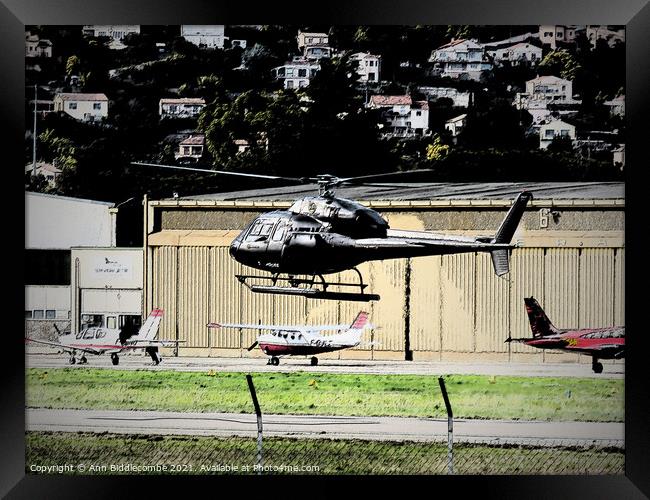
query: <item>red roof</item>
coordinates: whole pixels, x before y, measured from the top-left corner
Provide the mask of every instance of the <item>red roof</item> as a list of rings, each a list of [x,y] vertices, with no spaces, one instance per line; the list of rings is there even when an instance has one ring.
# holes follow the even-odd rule
[[[55,95],[65,101],[69,100],[76,101],[109,101],[106,95],[102,93],[60,93]]]

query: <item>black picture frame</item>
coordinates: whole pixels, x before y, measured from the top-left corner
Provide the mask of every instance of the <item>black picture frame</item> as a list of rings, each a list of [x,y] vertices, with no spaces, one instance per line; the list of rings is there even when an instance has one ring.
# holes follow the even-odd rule
[[[647,163],[647,138],[642,131],[647,129],[650,74],[650,7],[647,0],[610,1],[606,0],[548,0],[541,2],[508,0],[376,1],[329,2],[318,5],[295,2],[257,4],[248,2],[189,0],[3,0],[0,4],[1,87],[2,119],[6,125],[4,135],[9,155],[4,171],[12,210],[5,210],[5,244],[11,251],[5,258],[7,270],[19,271],[5,287],[9,322],[4,334],[1,368],[4,382],[0,391],[0,441],[4,453],[0,473],[0,495],[10,498],[75,497],[109,498],[138,496],[138,491],[169,494],[178,487],[186,494],[199,494],[199,488],[219,486],[213,492],[221,495],[240,487],[243,495],[264,495],[273,490],[283,495],[305,494],[314,497],[337,495],[344,486],[339,477],[242,478],[228,477],[84,477],[24,475],[25,381],[24,351],[19,332],[24,329],[20,304],[24,295],[21,268],[23,250],[23,176],[20,170],[23,154],[15,145],[24,143],[24,26],[39,24],[64,25],[99,23],[170,24],[192,23],[229,24],[248,22],[271,24],[505,24],[617,24],[626,26],[627,112],[626,219],[627,272],[637,279],[625,279],[627,338],[625,393],[625,476],[496,476],[476,477],[444,476],[388,478],[361,477],[350,482],[369,494],[385,492],[388,484],[404,494],[426,491],[438,496],[440,485],[455,495],[470,488],[485,498],[642,498],[650,496],[650,433],[646,415],[650,393],[644,357],[648,352],[648,332],[642,327],[646,306],[643,285],[646,281],[643,237],[648,225],[643,223],[645,217],[643,171]]]

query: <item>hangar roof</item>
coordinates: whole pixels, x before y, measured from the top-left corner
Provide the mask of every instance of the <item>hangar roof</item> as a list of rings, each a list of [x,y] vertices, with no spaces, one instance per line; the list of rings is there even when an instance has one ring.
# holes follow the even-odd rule
[[[436,199],[440,200],[451,199],[511,199],[524,190],[531,191],[536,199],[587,199],[592,200],[625,198],[623,182],[520,182],[514,183],[374,183],[370,186],[348,186],[337,188],[336,193],[339,197],[358,200],[427,200]],[[253,190],[247,190],[181,197],[181,200],[278,201],[293,201],[298,198],[318,194],[317,186],[311,185],[287,186]]]

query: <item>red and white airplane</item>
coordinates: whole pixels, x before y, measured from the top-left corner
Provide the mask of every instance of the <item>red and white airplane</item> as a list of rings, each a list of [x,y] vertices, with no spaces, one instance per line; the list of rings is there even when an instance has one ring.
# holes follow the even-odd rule
[[[270,330],[270,333],[261,334],[248,349],[249,351],[258,345],[265,354],[271,356],[267,364],[278,365],[280,356],[288,355],[311,356],[311,366],[317,365],[318,359],[315,354],[330,352],[353,347],[360,345],[362,332],[366,329],[373,328],[368,322],[368,313],[361,310],[351,325],[333,325],[299,326],[248,324],[216,323],[207,323],[208,328],[235,328],[265,330]],[[319,332],[329,330],[344,331],[336,334],[323,335]]]
[[[163,313],[162,309],[154,309],[137,332],[129,332],[126,328],[114,329],[92,326],[83,329],[74,336],[69,332],[59,333],[59,342],[53,342],[26,337],[27,341],[48,345],[70,354],[69,363],[74,365],[77,361],[75,357],[79,352],[79,363],[84,365],[87,361],[85,353],[99,355],[110,352],[113,365],[119,365],[118,353],[126,350],[143,348],[151,357],[155,365],[159,364],[162,359],[158,351],[159,346],[174,346],[181,341],[163,340],[154,340],[159,328]]]
[[[601,373],[603,369],[602,363],[598,362],[598,359],[620,359],[625,357],[625,327],[588,328],[584,329],[558,329],[550,321],[535,298],[524,298],[525,305],[533,335],[533,338],[508,338],[506,342],[520,342],[533,347],[555,349],[586,354],[592,356],[592,368],[595,373]]]

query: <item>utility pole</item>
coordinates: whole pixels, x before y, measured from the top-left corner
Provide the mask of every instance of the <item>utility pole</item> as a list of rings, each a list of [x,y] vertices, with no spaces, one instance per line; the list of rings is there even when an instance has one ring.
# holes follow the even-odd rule
[[[33,165],[32,176],[36,176],[36,144],[37,122],[37,85],[34,85],[35,94],[34,103],[34,111],[33,134]]]

